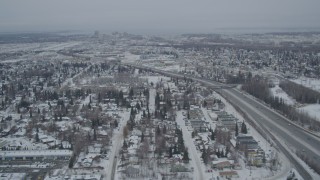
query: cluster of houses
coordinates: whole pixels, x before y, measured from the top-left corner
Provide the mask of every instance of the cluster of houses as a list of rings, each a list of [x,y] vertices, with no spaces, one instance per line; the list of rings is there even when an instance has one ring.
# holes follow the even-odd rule
[[[186,125],[190,124],[194,131],[201,132],[206,132],[208,130],[207,126],[208,128],[207,122],[205,120],[201,110],[197,107],[192,107],[188,112],[187,116],[188,120],[186,121]]]

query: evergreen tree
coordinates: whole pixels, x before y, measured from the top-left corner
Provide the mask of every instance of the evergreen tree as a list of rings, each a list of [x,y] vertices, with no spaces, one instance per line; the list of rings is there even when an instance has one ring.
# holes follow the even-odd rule
[[[211,128],[211,135],[210,136],[211,140],[215,140],[215,133]]]
[[[220,153],[220,157],[225,157],[225,154],[223,148]]]
[[[163,130],[163,134],[166,134],[166,126],[164,125],[162,132]]]
[[[141,108],[141,107],[139,103],[137,101],[136,106],[136,108],[139,112]]]
[[[87,135],[88,141],[92,140],[91,139],[91,136],[89,131]]]
[[[194,132],[193,130],[191,136],[192,134],[192,138],[194,138],[196,134],[195,130]]]
[[[35,141],[38,142],[40,141],[38,133],[38,131],[35,136]]]
[[[207,107],[207,101],[205,99],[203,102],[203,107]]]
[[[208,154],[207,156],[207,149],[206,151],[205,146],[203,146],[203,151],[201,156],[202,160],[203,158],[204,164],[207,164],[207,162],[208,156],[207,158]]]
[[[241,133],[246,134],[247,134],[247,128],[245,123],[243,122],[241,126]]]
[[[159,135],[160,135],[161,131],[159,125],[158,125],[156,130],[156,134]]]
[[[145,141],[144,140],[144,133],[142,133],[141,136],[141,142]]]
[[[169,158],[171,158],[173,154],[172,151],[173,148],[171,147],[169,147],[168,154],[169,154]]]
[[[186,148],[184,151],[183,158],[184,163],[185,162],[189,162],[189,158],[188,151]]]
[[[120,98],[118,99],[123,99],[123,93],[121,89],[118,96]]]
[[[221,157],[220,150],[219,148],[217,152],[216,150],[216,155],[219,159]]]
[[[101,101],[101,93],[99,91],[98,96],[98,103],[102,102]]]
[[[238,123],[236,121],[235,134],[236,138],[237,137],[239,132],[238,127]]]
[[[156,94],[155,101],[156,109],[159,109],[160,107],[160,96],[158,92]]]
[[[69,108],[65,107],[65,112],[66,116],[68,113],[68,109]]]
[[[75,155],[72,155],[72,157],[70,159],[68,167],[71,168],[73,167],[75,159],[76,159]]]
[[[114,124],[114,126],[117,128],[118,127],[118,123],[115,119]]]
[[[132,87],[131,86],[129,93],[129,97],[132,99],[134,95],[134,92]]]
[[[226,148],[225,155],[223,156],[228,157],[229,151],[230,151],[230,147],[228,146],[226,146]]]
[[[126,149],[128,148],[128,146],[125,140],[123,142],[123,148]]]
[[[97,139],[97,134],[95,128],[94,130],[94,141],[98,140]]]

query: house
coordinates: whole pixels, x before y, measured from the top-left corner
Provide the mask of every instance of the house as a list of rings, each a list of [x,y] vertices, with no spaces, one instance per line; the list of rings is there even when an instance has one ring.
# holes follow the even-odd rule
[[[239,178],[239,176],[237,172],[235,171],[221,171],[223,172],[219,172],[220,177],[228,179],[235,178]]]
[[[220,162],[216,162],[218,163],[212,162],[212,168],[219,169],[217,170],[222,170],[226,168],[231,169],[233,169],[234,165],[229,161],[224,161]]]
[[[138,177],[139,175],[139,171],[141,171],[137,168],[132,166],[131,166],[127,167],[127,168],[124,172],[127,177]]]
[[[198,131],[199,132],[205,132],[206,130],[207,129],[204,121],[196,119],[192,119],[189,121],[194,130]]]
[[[248,150],[248,159],[250,164],[254,166],[261,167],[265,162],[265,154],[263,150],[261,149],[250,149],[252,150]]]
[[[259,149],[259,146],[257,140],[256,142],[252,136],[239,135],[236,140],[236,146],[241,150],[248,150],[252,149],[254,150]]]
[[[232,114],[228,114],[227,112],[223,111],[221,112],[216,112],[217,116],[217,119],[219,123],[218,125],[221,127],[226,128],[232,131],[234,131],[236,126],[236,124],[238,120],[238,119],[233,116]]]
[[[219,121],[219,126],[222,126],[220,127],[226,128],[232,131],[235,131],[236,127],[237,119],[235,118],[220,118]]]

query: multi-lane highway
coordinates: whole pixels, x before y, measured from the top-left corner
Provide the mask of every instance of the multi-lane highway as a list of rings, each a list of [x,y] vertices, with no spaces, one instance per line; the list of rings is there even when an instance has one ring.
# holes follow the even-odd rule
[[[244,94],[236,89],[230,87],[213,81],[201,79],[199,78],[187,77],[202,83],[207,86],[217,88],[221,87],[220,92],[224,97],[235,104],[240,108],[242,112],[246,113],[251,120],[255,121],[256,124],[260,126],[267,130],[267,133],[271,133],[275,140],[280,150],[286,155],[290,162],[298,171],[304,179],[312,179],[311,175],[307,172],[304,168],[292,155],[292,151],[299,151],[305,154],[306,156],[320,164],[320,138],[297,126],[292,123],[287,119],[267,106],[255,100],[250,96]],[[133,66],[137,68],[145,69],[165,75],[175,77],[179,77],[181,78],[186,76],[180,74],[158,70],[139,66]]]
[[[244,112],[250,116],[258,125],[263,126],[276,138],[276,142],[281,151],[285,154],[290,161],[304,178],[305,179],[312,179],[308,172],[293,158],[289,151],[300,151],[313,160],[320,162],[320,144],[319,138],[315,136],[296,126],[279,114],[260,103],[243,94],[237,90],[233,89],[226,89],[221,91],[229,101],[231,101],[235,104]]]

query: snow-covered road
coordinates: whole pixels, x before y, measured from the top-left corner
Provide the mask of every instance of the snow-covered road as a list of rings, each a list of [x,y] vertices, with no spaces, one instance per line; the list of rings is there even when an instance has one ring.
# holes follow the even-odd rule
[[[149,109],[150,113],[154,113],[155,109],[155,102],[156,90],[153,88],[152,87],[149,91],[150,94],[149,99]]]
[[[189,158],[191,159],[190,162],[193,167],[194,167],[194,171],[193,175],[194,175],[193,179],[196,180],[203,180],[205,176],[205,172],[204,174],[205,169],[204,165],[201,163],[200,156],[199,156],[195,146],[193,143],[193,141],[190,133],[185,125],[185,121],[183,120],[183,116],[181,111],[180,111],[178,112],[177,113],[177,123],[180,127],[182,129],[184,142],[185,142],[185,146],[188,147],[189,154],[190,156]]]
[[[121,114],[121,121],[119,124],[119,130],[114,130],[113,136],[112,139],[112,145],[109,156],[109,162],[106,168],[106,179],[109,180],[113,180],[114,178],[115,173],[117,164],[117,160],[118,161],[116,157],[119,153],[121,147],[123,143],[123,129],[125,126],[129,118],[130,112],[129,112],[126,111]]]

